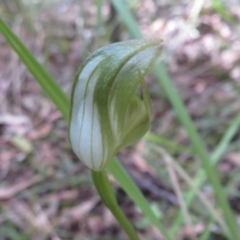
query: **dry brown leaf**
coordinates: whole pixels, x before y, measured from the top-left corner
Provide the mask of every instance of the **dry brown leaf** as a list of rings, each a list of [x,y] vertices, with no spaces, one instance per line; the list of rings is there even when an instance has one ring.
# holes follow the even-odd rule
[[[27,137],[29,138],[27,139],[34,140],[46,137],[47,136],[48,136],[52,128],[52,124],[44,124],[44,125],[37,129],[32,130],[28,135]]]
[[[240,153],[238,152],[231,152],[226,155],[226,159],[235,165],[235,166],[240,167]]]
[[[73,221],[79,221],[83,220],[86,216],[97,203],[99,200],[99,199],[95,197],[91,197],[93,198],[86,200],[88,201],[83,202],[76,206],[68,209],[63,212],[62,221],[63,222],[69,221],[70,219]]]
[[[6,200],[11,198],[18,193],[33,185],[38,183],[44,180],[44,178],[39,176],[35,176],[30,179],[22,180],[21,182],[17,183],[13,186],[11,186],[7,188],[0,188],[0,200]]]

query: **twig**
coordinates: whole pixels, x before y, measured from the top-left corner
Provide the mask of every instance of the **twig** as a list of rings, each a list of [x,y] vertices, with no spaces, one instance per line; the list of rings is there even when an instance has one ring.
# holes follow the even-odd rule
[[[193,230],[194,228],[193,229],[191,218],[184,200],[183,197],[177,178],[175,170],[173,169],[173,165],[171,157],[161,148],[158,148],[158,150],[161,154],[162,155],[164,160],[170,177],[174,190],[176,194],[181,208],[187,225],[192,231],[190,231],[190,236],[192,240],[197,240],[197,238]]]

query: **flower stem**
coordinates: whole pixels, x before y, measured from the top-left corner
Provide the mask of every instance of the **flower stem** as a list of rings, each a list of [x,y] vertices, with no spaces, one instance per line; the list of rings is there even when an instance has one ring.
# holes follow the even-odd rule
[[[117,220],[128,236],[130,240],[139,240],[139,238],[131,223],[129,221],[121,209],[118,204],[112,188],[109,181],[105,171],[98,172],[92,171],[92,178],[95,186],[99,194],[102,201],[106,207],[110,210]]]

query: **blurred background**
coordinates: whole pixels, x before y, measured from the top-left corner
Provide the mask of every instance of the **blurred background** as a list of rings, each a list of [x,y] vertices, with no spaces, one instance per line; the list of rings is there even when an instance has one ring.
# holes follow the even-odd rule
[[[181,96],[189,113],[209,152],[212,152],[240,109],[240,4],[238,0],[230,0],[226,1],[214,0],[177,1],[173,0],[127,0],[123,1],[91,0],[0,0],[0,15],[3,19],[53,76],[69,96],[76,71],[90,53],[100,47],[110,43],[134,38],[124,20],[130,16],[119,13],[115,2],[130,9],[145,38],[157,37],[164,40],[163,60],[174,84]],[[59,112],[45,95],[0,33],[0,239],[7,240],[61,240],[111,240],[126,240],[126,237],[109,211],[103,207],[92,184],[89,172],[75,156],[72,152],[68,141],[67,124]],[[166,166],[159,151],[166,151],[176,160],[190,177],[194,177],[201,167],[200,161],[190,153],[190,146],[187,134],[158,83],[153,73],[146,78],[153,104],[153,119],[150,131],[160,136],[162,142],[156,144],[149,137],[145,137],[135,145],[121,150],[118,156],[128,171],[149,201],[154,211],[160,218],[165,227],[169,230],[181,207]],[[224,190],[237,220],[240,221],[240,131],[237,130],[217,166]],[[208,226],[210,230],[208,240],[226,239],[217,226],[211,223],[209,212],[197,198],[190,207],[188,213],[192,220],[191,225],[183,223],[176,235],[176,240],[191,239],[192,232],[199,237]],[[120,205],[143,239],[155,240],[162,239],[159,233],[141,213],[112,178],[111,179]],[[213,193],[206,180],[201,189],[210,202],[214,204]],[[181,191],[185,191],[190,187],[178,176]]]

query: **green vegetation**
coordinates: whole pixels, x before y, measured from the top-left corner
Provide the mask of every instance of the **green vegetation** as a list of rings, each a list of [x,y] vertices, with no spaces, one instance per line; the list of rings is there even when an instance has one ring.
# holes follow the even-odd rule
[[[127,195],[132,200],[135,212],[137,207],[141,212],[141,219],[146,221],[142,237],[151,238],[152,230],[151,226],[155,226],[165,239],[179,240],[181,235],[185,234],[191,239],[199,239],[204,240],[217,239],[214,234],[233,240],[239,239],[240,235],[236,218],[231,202],[231,197],[239,198],[239,150],[239,129],[240,125],[238,84],[230,81],[233,72],[224,73],[215,66],[211,66],[213,78],[222,74],[224,80],[212,80],[217,88],[221,84],[230,96],[221,96],[217,99],[225,98],[226,102],[220,100],[215,102],[209,97],[209,106],[198,104],[193,114],[187,100],[197,102],[189,92],[185,92],[176,84],[173,72],[169,75],[165,65],[162,61],[155,69],[155,76],[150,77],[157,80],[149,84],[150,94],[153,99],[153,114],[160,117],[154,117],[151,131],[143,138],[144,154],[137,145],[135,150],[141,158],[146,158],[143,166],[140,160],[136,163],[150,173],[154,181],[163,181],[167,188],[175,190],[176,206],[167,206],[163,201],[142,192],[145,180],[143,172],[141,181],[133,174],[116,158],[108,164],[107,169]],[[69,121],[70,101],[65,91],[69,86],[65,88],[60,86],[60,81],[46,70],[51,64],[61,66],[61,57],[66,55],[75,44],[73,32],[80,32],[76,42],[81,41],[75,50],[81,48],[81,63],[91,51],[116,39],[123,40],[127,38],[139,38],[143,36],[140,29],[145,26],[140,19],[156,23],[152,27],[163,24],[164,18],[149,20],[150,15],[142,16],[145,7],[151,9],[151,1],[146,1],[146,6],[138,1],[111,1],[112,6],[102,0],[87,4],[70,3],[63,6],[58,2],[46,3],[42,1],[34,4],[23,2],[17,4],[4,1],[0,2],[0,12],[4,13],[0,22],[0,30],[6,41],[17,54],[39,85],[45,94],[60,112],[65,120]],[[16,200],[30,197],[35,212],[42,213],[35,205],[45,206],[41,199],[50,191],[54,196],[58,189],[72,191],[73,195],[78,187],[83,191],[90,186],[89,172],[82,170],[74,173],[74,169],[80,162],[72,164],[73,155],[68,144],[65,141],[60,153],[65,152],[57,166],[51,167],[50,173],[40,164],[39,168],[33,160],[31,154],[26,153],[26,158],[30,165],[26,167],[38,176],[11,195],[17,195]],[[61,224],[67,227],[67,222],[62,220],[53,225],[53,220],[45,220],[46,229],[42,234],[33,232],[41,226],[36,223],[20,225],[9,217],[11,212],[7,206],[3,206],[1,212],[5,228],[0,228],[0,235],[7,239],[35,239],[35,235],[41,235],[45,240],[49,236],[53,239],[73,239],[81,230],[76,233],[68,228],[61,230]],[[45,35],[42,55],[46,58],[40,64],[33,52],[20,39],[13,24],[17,22],[14,15],[19,9],[25,13],[29,8],[33,14],[27,15],[22,22],[27,23],[25,31],[32,35],[37,25]],[[217,14],[219,21],[228,30],[235,27],[237,19],[220,1],[212,1],[212,5],[207,8],[203,1],[199,8],[193,22],[186,26],[199,32],[200,36],[207,38],[197,25],[197,21],[208,17],[211,24],[216,28],[211,19],[212,14]],[[59,11],[73,11],[72,6],[79,6],[81,14],[77,23],[69,17],[69,26],[74,25],[73,29],[65,29],[65,21],[59,21],[60,27],[55,29],[48,27],[45,20],[40,25],[34,23],[35,14],[43,15],[52,7],[59,7]],[[209,83],[202,80],[199,84],[189,80],[188,84],[202,93],[207,92]],[[159,11],[167,12],[172,10],[171,6],[162,5],[157,1],[152,4],[159,7]],[[188,70],[189,74],[178,73],[185,78],[197,79],[198,75]],[[93,35],[91,48],[85,35],[88,27]],[[66,124],[62,120],[57,127],[58,132],[67,132]],[[231,169],[220,160],[227,159],[226,153],[235,167]],[[73,196],[60,207],[66,209],[74,203]],[[52,43],[57,50],[57,57],[49,51]],[[195,68],[204,73],[204,65],[201,61]],[[72,79],[79,66],[70,66]],[[31,144],[31,138],[25,137],[31,151],[35,151]],[[228,51],[231,47],[225,42],[225,46],[218,47]],[[173,42],[165,42],[166,48],[171,49]],[[54,142],[60,137],[51,135],[50,142]],[[189,226],[189,233],[183,233],[183,226]],[[86,232],[87,239],[96,239],[90,233]],[[107,21],[105,12],[107,5],[109,13],[109,21]],[[167,60],[170,54],[166,51],[166,62],[170,65],[172,60]],[[183,68],[191,68],[191,62],[187,62]],[[158,212],[152,209],[157,201]],[[92,23],[88,18],[86,14],[92,14]],[[91,192],[85,202],[91,202]],[[204,120],[207,124],[198,125],[200,120]],[[218,34],[211,29],[209,35]],[[187,45],[179,41],[184,50]],[[201,226],[199,231],[194,230],[197,225]],[[11,185],[11,181],[7,180],[4,184]],[[75,175],[68,179],[68,173]],[[68,63],[72,65],[72,60],[68,58]],[[223,172],[224,167],[231,172]],[[128,153],[131,159],[135,155]],[[20,170],[15,170],[16,174],[20,174]],[[158,130],[165,124],[165,129]],[[215,233],[212,226],[218,229]],[[132,223],[137,225],[135,218]],[[213,125],[210,124],[213,115]],[[90,213],[94,206],[88,209]],[[128,209],[122,209],[127,214]],[[89,12],[87,8],[95,10]],[[170,115],[172,123],[168,120]],[[59,36],[64,33],[64,38]],[[157,100],[157,108],[154,104]],[[50,184],[44,185],[44,181]],[[47,228],[47,222],[51,222]],[[166,126],[171,123],[171,127]],[[22,165],[17,165],[21,169]],[[78,175],[83,178],[78,179]]]

